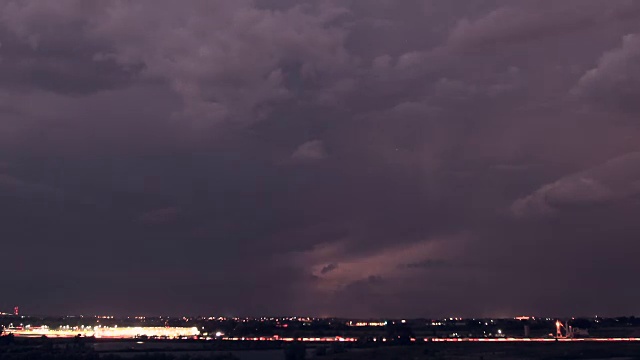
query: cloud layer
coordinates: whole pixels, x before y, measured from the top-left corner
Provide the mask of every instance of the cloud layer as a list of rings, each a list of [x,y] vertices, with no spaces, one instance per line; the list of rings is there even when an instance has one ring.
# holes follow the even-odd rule
[[[637,313],[639,291],[625,274],[637,273],[640,173],[639,110],[640,4],[633,1],[573,0],[543,4],[498,0],[464,3],[425,0],[389,1],[291,1],[287,0],[99,2],[0,0],[0,211],[3,252],[14,254],[5,265],[17,273],[0,281],[9,296],[0,299],[0,309],[19,305],[30,313],[211,314],[293,314],[363,316],[466,316],[531,314],[568,315]],[[49,270],[44,275],[27,265],[34,262]]]

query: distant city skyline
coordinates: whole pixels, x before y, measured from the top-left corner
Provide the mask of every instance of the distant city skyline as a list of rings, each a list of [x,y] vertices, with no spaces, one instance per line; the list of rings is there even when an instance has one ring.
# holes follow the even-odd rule
[[[25,318],[56,317],[78,318],[115,319],[130,319],[137,320],[171,318],[177,319],[186,318],[198,318],[214,320],[241,319],[272,319],[288,319],[292,320],[299,319],[340,319],[351,320],[356,324],[360,324],[356,321],[365,321],[368,325],[371,320],[371,326],[376,326],[385,324],[387,320],[392,321],[425,320],[464,321],[476,319],[488,319],[513,320],[525,321],[528,320],[545,320],[549,321],[557,319],[578,318],[591,319],[636,318],[637,314],[622,314],[605,316],[595,315],[574,314],[554,315],[516,315],[500,317],[496,317],[472,316],[468,317],[450,316],[426,316],[410,317],[406,316],[392,317],[379,316],[363,317],[337,316],[317,316],[301,314],[281,314],[245,315],[239,314],[233,315],[211,314],[194,314],[190,313],[178,314],[148,314],[144,315],[138,314],[90,314],[86,313],[46,314],[22,314],[18,315],[14,313],[4,312],[0,308],[0,316],[12,316]]]
[[[103,339],[139,339],[212,341],[218,345],[230,341],[244,344],[258,342],[264,345],[280,346],[289,342],[329,343],[334,342],[348,342],[361,345],[376,342],[408,345],[429,342],[457,341],[478,342],[507,341],[516,343],[560,341],[567,342],[640,342],[640,317],[593,318],[545,318],[525,316],[504,319],[486,318],[465,319],[461,318],[431,319],[361,319],[294,317],[262,317],[258,318],[244,317],[133,317],[119,318],[112,316],[27,317],[10,315],[0,317],[0,336],[10,336],[22,338],[47,338],[56,339],[75,338],[93,342]]]

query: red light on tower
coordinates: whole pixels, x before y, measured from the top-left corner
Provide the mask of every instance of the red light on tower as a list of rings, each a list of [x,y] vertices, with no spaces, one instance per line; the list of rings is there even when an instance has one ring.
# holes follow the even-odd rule
[[[16,306],[14,308],[14,315],[17,316],[19,315],[19,308],[20,307]]]

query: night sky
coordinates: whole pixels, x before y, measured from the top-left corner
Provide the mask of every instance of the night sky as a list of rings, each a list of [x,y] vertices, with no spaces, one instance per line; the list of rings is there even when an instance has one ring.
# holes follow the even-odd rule
[[[611,0],[515,1],[384,0],[306,1],[170,1],[0,0],[0,312],[19,306],[24,314],[166,315],[294,315],[372,317],[563,315],[624,315],[640,313],[640,289],[635,280],[640,268],[640,1]]]

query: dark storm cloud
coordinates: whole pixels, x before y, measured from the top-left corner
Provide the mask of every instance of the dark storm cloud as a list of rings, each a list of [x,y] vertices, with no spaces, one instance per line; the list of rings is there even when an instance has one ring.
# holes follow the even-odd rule
[[[331,263],[333,264],[329,264],[322,268],[320,271],[321,274],[326,274],[336,269],[338,266],[339,265],[335,264]]]
[[[399,266],[400,268],[421,269],[429,269],[448,265],[445,261],[437,259],[427,259],[418,262],[414,262],[405,264],[400,264]]]
[[[593,105],[599,105],[610,111],[615,111],[632,115],[637,114],[640,109],[637,100],[639,93],[638,85],[640,81],[638,77],[640,60],[640,36],[636,34],[628,34],[623,37],[621,46],[602,55],[596,66],[588,71],[582,76],[573,90],[574,94],[583,97]]]
[[[4,264],[19,271],[0,285],[11,296],[0,299],[2,309],[19,304],[28,312],[289,314],[401,316],[630,313],[640,311],[633,299],[640,295],[623,274],[637,273],[638,197],[640,126],[638,122],[640,7],[638,1],[566,1],[541,4],[524,1],[325,1],[154,1],[89,3],[77,0],[48,2],[0,0],[0,209],[3,250],[15,255]],[[35,262],[50,270],[42,276],[26,264]],[[607,291],[625,295],[612,300]],[[129,293],[127,301],[114,294]]]
[[[152,210],[141,215],[139,219],[141,222],[149,224],[161,224],[171,222],[176,220],[180,213],[180,209],[173,207],[166,207]]]
[[[635,152],[612,159],[603,164],[579,173],[566,176],[551,184],[544,185],[529,196],[519,199],[513,204],[512,210],[517,216],[541,215],[553,213],[567,206],[575,205],[602,204],[617,200],[622,200],[637,197],[640,193],[640,153]]]
[[[0,42],[2,46],[2,67],[0,75],[5,85],[26,90],[38,88],[63,94],[79,95],[127,86],[141,70],[140,64],[123,68],[111,59],[103,59],[96,55],[96,49],[92,47],[78,46],[79,39],[72,39],[82,32],[81,26],[59,35],[62,39],[51,39],[47,38],[40,40],[42,44],[30,44],[21,40],[14,34],[4,29],[0,33]]]

